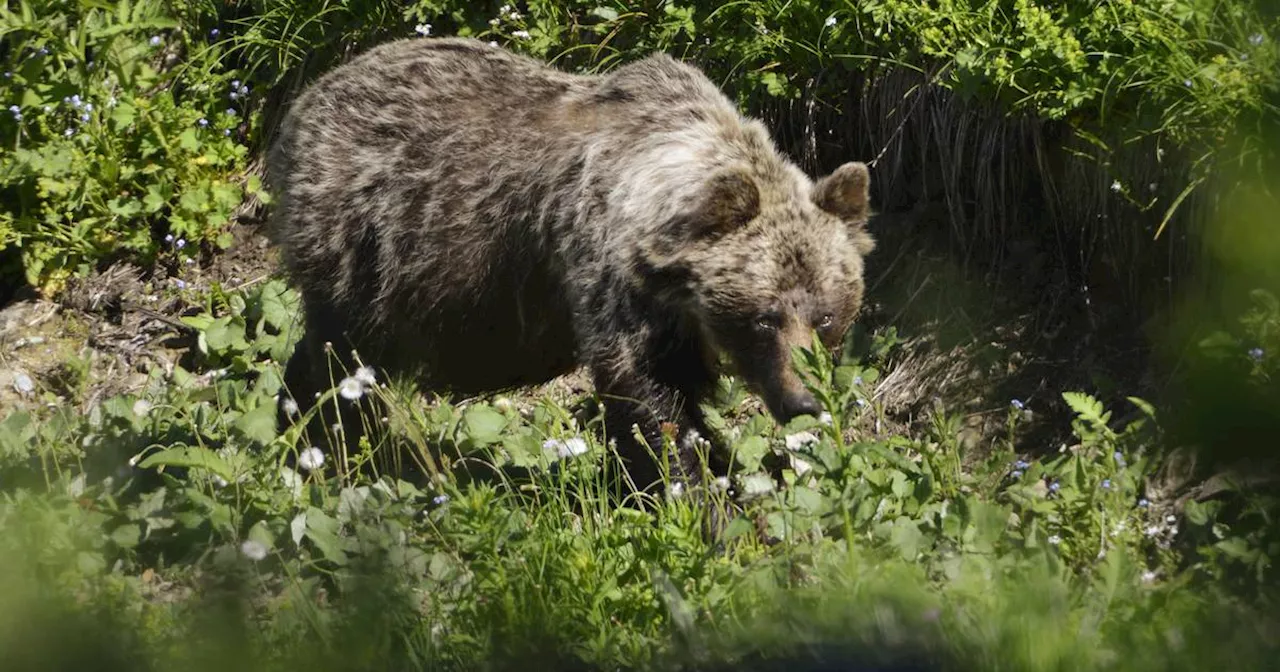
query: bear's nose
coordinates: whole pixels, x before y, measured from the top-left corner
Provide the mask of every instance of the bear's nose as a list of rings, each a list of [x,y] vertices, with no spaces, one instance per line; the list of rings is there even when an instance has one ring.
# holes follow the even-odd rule
[[[786,417],[781,420],[785,423],[800,415],[810,415],[817,419],[821,414],[822,408],[814,396],[807,393],[788,394],[783,400],[781,409]]]

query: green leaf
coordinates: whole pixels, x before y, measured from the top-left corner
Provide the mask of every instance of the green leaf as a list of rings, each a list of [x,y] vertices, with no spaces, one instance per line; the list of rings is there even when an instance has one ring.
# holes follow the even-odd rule
[[[735,449],[735,458],[746,471],[753,471],[758,470],[764,457],[769,451],[769,443],[763,436],[749,436],[738,443]]]
[[[110,537],[113,543],[123,548],[134,548],[139,544],[141,537],[141,531],[139,526],[132,523],[119,526],[111,533]]]
[[[149,456],[140,462],[138,466],[145,469],[157,467],[203,468],[227,480],[231,480],[234,476],[232,469],[221,457],[211,450],[201,447],[176,447],[163,450]]]
[[[485,445],[498,442],[501,438],[501,433],[507,422],[507,418],[501,413],[486,405],[470,406],[464,413],[464,423],[467,435],[473,442]]]
[[[246,438],[264,445],[271,442],[277,435],[277,410],[275,405],[264,400],[255,408],[243,414],[235,420],[234,426],[239,433]]]

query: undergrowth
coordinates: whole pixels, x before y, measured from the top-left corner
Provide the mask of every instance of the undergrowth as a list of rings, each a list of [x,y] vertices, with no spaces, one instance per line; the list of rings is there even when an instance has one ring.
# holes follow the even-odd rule
[[[1275,513],[1274,501],[1254,495],[1196,505],[1182,513],[1149,486],[1162,457],[1160,415],[1138,398],[1134,420],[1117,427],[1109,410],[1086,394],[1065,392],[1077,442],[1050,459],[1026,462],[1010,448],[1026,411],[1017,399],[1008,406],[1008,431],[968,470],[954,420],[940,413],[932,431],[917,437],[874,434],[876,356],[854,352],[834,361],[822,351],[798,351],[797,361],[827,413],[778,426],[766,415],[734,416],[737,386],[726,378],[710,424],[733,451],[734,475],[620,503],[603,474],[618,459],[600,438],[599,420],[547,398],[420,399],[405,385],[378,380],[367,370],[348,372],[321,400],[327,405],[377,398],[385,412],[357,455],[329,455],[310,444],[304,417],[280,434],[274,428],[282,362],[292,346],[298,297],[276,280],[214,299],[203,314],[182,318],[198,331],[188,358],[168,376],[157,370],[147,390],[106,400],[88,418],[69,412],[13,413],[0,424],[0,544],[10,562],[0,646],[47,670],[90,655],[97,669],[203,669],[209,650],[245,668],[501,668],[536,659],[548,666],[702,668],[822,655],[845,661],[920,663],[952,669],[1197,669],[1206,664],[1253,665],[1264,658],[1268,630],[1278,538],[1262,521]],[[1260,295],[1261,309],[1241,322],[1239,336],[1270,338],[1280,324],[1272,300]],[[87,629],[68,650],[50,633],[45,648],[17,644],[45,629]],[[1274,357],[1253,348],[1240,355],[1260,384],[1274,376]],[[385,470],[393,455],[416,468]]]

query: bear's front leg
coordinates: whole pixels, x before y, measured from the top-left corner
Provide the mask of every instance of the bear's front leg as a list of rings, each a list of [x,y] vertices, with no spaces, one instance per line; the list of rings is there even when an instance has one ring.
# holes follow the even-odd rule
[[[710,438],[697,403],[709,387],[710,375],[700,357],[696,345],[668,334],[656,336],[641,332],[629,339],[621,339],[590,362],[597,392],[605,403],[605,420],[608,438],[614,440],[627,472],[639,490],[644,490],[661,481],[664,468],[672,481],[693,485],[702,482],[704,464],[693,438]],[[676,430],[670,447],[664,441],[664,425],[669,431],[671,424]]]

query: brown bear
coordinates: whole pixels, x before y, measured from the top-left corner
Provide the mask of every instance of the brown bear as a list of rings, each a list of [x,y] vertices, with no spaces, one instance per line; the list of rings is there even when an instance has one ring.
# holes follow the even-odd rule
[[[329,381],[322,343],[341,356],[353,349],[382,373],[410,375],[425,389],[471,394],[545,382],[585,364],[605,405],[605,423],[636,484],[643,488],[659,480],[659,466],[634,438],[633,426],[657,452],[664,423],[675,423],[683,437],[672,467],[691,480],[701,475],[687,437],[705,429],[697,404],[712,390],[722,352],[779,421],[822,411],[791,366],[791,346],[808,345],[814,331],[834,350],[859,311],[864,291],[863,259],[875,245],[867,231],[869,172],[863,163],[848,162],[815,183],[776,150],[764,125],[744,117],[701,71],[659,53],[600,75],[573,75],[480,41],[453,38],[399,40],[375,48],[321,77],[295,100],[268,155],[268,182],[276,197],[268,230],[304,300],[306,335],[286,371],[286,383],[299,402],[309,402],[317,380]]]

